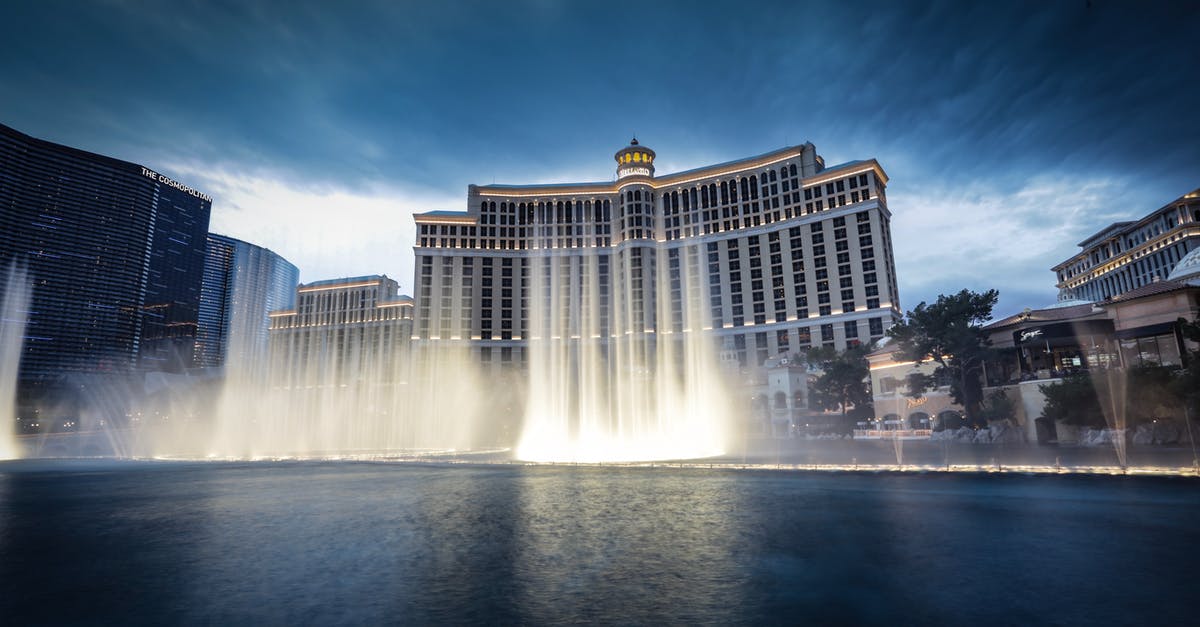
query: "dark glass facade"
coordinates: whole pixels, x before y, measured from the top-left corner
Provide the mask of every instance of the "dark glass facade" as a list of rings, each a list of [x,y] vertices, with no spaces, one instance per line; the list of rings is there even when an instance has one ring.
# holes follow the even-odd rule
[[[273,310],[294,309],[299,275],[298,268],[271,250],[238,239],[216,234],[209,234],[200,304],[198,333],[196,343],[196,365],[203,367],[221,367],[229,360],[237,361],[241,367],[252,370],[264,363],[268,353],[270,319],[268,315]]]
[[[23,382],[52,382],[74,373],[132,373],[145,370],[178,372],[192,365],[211,198],[139,165],[40,140],[0,124],[0,266],[15,261],[26,264],[32,283],[32,302],[19,376]]]

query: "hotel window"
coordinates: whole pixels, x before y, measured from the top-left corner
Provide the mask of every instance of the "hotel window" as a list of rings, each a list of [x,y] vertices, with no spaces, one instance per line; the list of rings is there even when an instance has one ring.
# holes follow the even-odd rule
[[[883,318],[871,318],[869,321],[869,331],[872,336],[881,336],[883,333]]]
[[[845,321],[844,324],[844,328],[845,334],[847,338],[858,338],[858,328],[857,321]]]

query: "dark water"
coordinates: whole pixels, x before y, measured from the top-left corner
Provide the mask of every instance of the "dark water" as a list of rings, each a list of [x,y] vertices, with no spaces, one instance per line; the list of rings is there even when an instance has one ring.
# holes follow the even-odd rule
[[[1200,483],[1193,479],[1075,476],[842,474],[694,469],[601,468],[323,463],[213,464],[126,462],[25,462],[0,465],[0,623],[11,625],[76,623],[159,624],[530,624],[563,623],[648,624],[873,624],[877,625],[1194,624],[1200,559]]]

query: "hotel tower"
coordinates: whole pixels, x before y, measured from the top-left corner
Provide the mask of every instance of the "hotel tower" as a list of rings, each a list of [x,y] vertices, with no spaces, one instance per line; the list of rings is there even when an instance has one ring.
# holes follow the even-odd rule
[[[631,340],[649,352],[672,336],[695,332],[708,338],[725,367],[747,372],[771,357],[821,345],[839,347],[878,340],[900,315],[886,197],[887,176],[874,158],[827,167],[810,142],[761,155],[666,175],[655,174],[656,153],[635,140],[615,154],[616,178],[610,182],[562,184],[469,186],[466,212],[436,211],[416,215],[414,340],[419,349],[452,345],[470,350],[485,367],[528,364],[531,341],[541,337],[596,344],[603,355]],[[649,355],[628,363],[654,363]]]

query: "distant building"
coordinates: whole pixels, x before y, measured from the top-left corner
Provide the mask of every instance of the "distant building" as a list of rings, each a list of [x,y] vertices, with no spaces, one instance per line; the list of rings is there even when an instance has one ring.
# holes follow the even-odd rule
[[[299,271],[295,266],[271,250],[230,237],[209,233],[208,238],[196,344],[196,365],[205,368],[220,367],[233,362],[244,372],[263,372],[268,352],[270,312],[295,308]]]
[[[318,281],[301,285],[297,289],[294,309],[272,312],[270,316],[270,358],[273,383],[282,386],[319,386],[401,382],[406,378],[413,321],[413,302],[410,296],[399,295],[397,282],[383,275],[364,276]]]
[[[1174,266],[1190,252],[1200,247],[1200,188],[1179,198],[1138,220],[1115,223],[1079,243],[1080,252],[1052,268],[1057,276],[1060,300],[1104,301],[1165,278]]]
[[[22,384],[53,383],[73,374],[122,374],[149,371],[181,372],[193,366],[206,238],[212,199],[206,194],[139,165],[30,137],[0,124],[0,268],[14,261],[26,264],[34,287],[20,370]]]

